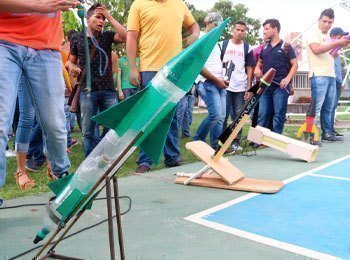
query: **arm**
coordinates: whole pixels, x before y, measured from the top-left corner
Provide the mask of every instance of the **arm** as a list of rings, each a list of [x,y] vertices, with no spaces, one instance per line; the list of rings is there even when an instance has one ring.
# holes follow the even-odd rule
[[[254,71],[254,76],[259,79],[263,76],[262,73],[262,60],[259,58]]]
[[[74,8],[80,3],[75,0],[25,0],[27,1],[19,0],[0,0],[0,12],[22,13],[31,12],[37,12],[46,13],[60,11],[60,10],[65,11],[70,9],[68,8]]]
[[[69,58],[65,66],[69,73],[72,77],[77,77],[81,72],[80,68],[78,68],[77,64],[76,66],[77,62],[77,56],[70,54]]]
[[[250,66],[246,66],[247,76],[247,90],[249,90],[250,89],[252,85],[252,81],[254,76],[254,67]],[[247,91],[246,92],[244,96],[244,100],[247,100],[250,96],[251,93]]]
[[[191,25],[191,26],[187,28],[190,34],[189,36],[184,39],[184,46],[185,48],[192,44],[193,42],[197,40],[199,36],[200,30],[199,26],[197,22],[196,22]]]
[[[296,73],[298,68],[298,63],[296,58],[294,58],[290,60],[291,66],[291,68],[288,74],[285,78],[281,80],[280,85],[281,88],[285,88],[290,82],[292,78]]]
[[[128,62],[130,69],[130,84],[134,86],[140,87],[140,82],[141,80],[139,72],[136,65],[137,42],[139,36],[139,32],[135,31],[128,31],[127,33],[126,50],[126,54]]]
[[[124,100],[125,97],[124,96],[121,85],[121,69],[118,68],[117,79],[117,86],[118,96],[119,100]]]
[[[348,40],[344,37],[336,41],[325,44],[313,43],[309,44],[309,47],[312,52],[316,55],[322,54],[330,51],[334,49],[335,48],[341,48],[349,45],[350,41],[350,40]]]
[[[98,7],[95,12],[101,14],[111,23],[115,30],[114,42],[117,43],[122,43],[126,42],[126,37],[127,33],[125,27],[121,25],[118,21],[116,21],[108,11],[105,6],[101,7]]]
[[[228,87],[229,83],[227,80],[221,79],[220,79],[216,77],[205,68],[203,68],[200,74],[203,76],[207,79],[213,82],[218,88],[222,89],[226,89]]]

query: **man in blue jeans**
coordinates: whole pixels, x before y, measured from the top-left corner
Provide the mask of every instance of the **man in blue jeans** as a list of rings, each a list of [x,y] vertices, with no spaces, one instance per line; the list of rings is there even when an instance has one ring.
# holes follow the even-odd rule
[[[285,43],[280,39],[279,34],[281,27],[279,21],[276,19],[268,19],[263,23],[264,31],[264,39],[268,41],[268,42],[262,51],[258,60],[254,73],[257,78],[261,78],[263,74],[267,72],[270,68],[274,68],[276,72],[273,82],[260,98],[259,102],[258,125],[268,128],[272,114],[272,131],[281,134],[283,131],[288,100],[290,89],[290,82],[297,70],[298,66],[295,53],[290,44],[288,47],[288,58],[285,51]]]
[[[342,65],[340,56],[338,51],[338,53],[334,53],[334,65],[336,84],[336,92],[331,121],[334,123],[335,121],[335,117],[336,111],[341,94],[343,83],[342,69]],[[349,34],[347,33],[349,32],[344,32],[342,28],[338,27],[335,27],[331,29],[330,34],[331,39],[335,40],[340,39],[344,36]],[[334,126],[333,124],[333,133],[337,136],[343,136],[343,135],[335,131]]]
[[[91,69],[91,90],[84,89],[80,96],[82,138],[85,158],[87,157],[96,146],[104,135],[105,135],[109,129],[105,128],[101,137],[96,129],[96,123],[90,119],[99,112],[106,110],[117,102],[117,93],[114,85],[112,71],[112,44],[125,42],[126,38],[126,29],[120,23],[115,20],[104,6],[98,3],[91,6],[87,13],[88,35],[89,48],[92,49],[95,44],[96,51],[90,59]],[[71,52],[66,66],[71,76],[78,76],[78,81],[83,81],[82,85],[86,86],[86,79],[80,79],[82,70],[86,66],[84,40],[83,33],[74,35],[74,40],[71,44]],[[107,19],[111,23],[115,30],[102,31]]]
[[[184,2],[180,0],[164,1],[143,1],[135,0],[130,9],[127,26],[127,38],[126,51],[128,62],[130,66],[130,83],[134,86],[144,88],[147,84],[155,75],[169,60],[177,55],[182,49],[182,29],[183,25],[191,34],[184,40],[184,47],[186,47],[198,38],[199,31],[199,27]],[[176,111],[168,133],[164,150],[165,160],[164,162],[167,167],[171,167],[179,165],[180,157],[180,148],[179,143],[177,118]],[[146,154],[140,151],[140,156],[137,162],[138,166],[136,170],[137,173],[144,173],[150,170],[152,162]],[[137,69],[136,62],[137,49],[140,54],[140,65]]]
[[[196,80],[196,90],[207,106],[208,116],[203,120],[194,136],[193,140],[200,140],[205,142],[207,136],[210,132],[210,144],[214,151],[217,147],[218,138],[222,134],[223,128],[223,124],[226,113],[226,88],[230,85],[228,81],[224,79],[223,65],[221,59],[221,50],[217,43],[212,51],[205,64],[200,76]],[[220,14],[216,12],[213,12],[208,14],[205,20],[206,27],[204,33],[209,32],[222,22],[222,18]]]
[[[47,147],[53,172],[58,178],[67,173],[70,165],[66,152],[66,133],[64,109],[64,83],[61,71],[62,65],[60,50],[63,37],[62,23],[60,10],[65,10],[75,6],[80,2],[74,1],[28,1],[2,0],[0,4],[0,102],[0,187],[4,184],[6,173],[6,160],[5,153],[7,142],[7,138],[13,115],[16,102],[19,80],[24,74],[39,121],[42,126],[47,141]],[[16,175],[18,186],[25,186],[21,176]]]
[[[308,33],[305,37],[305,44],[309,60],[309,77],[311,81],[311,89],[312,99],[316,99],[316,115],[320,113],[320,117],[322,133],[322,142],[343,142],[343,137],[334,135],[334,128],[332,118],[336,94],[336,85],[334,65],[334,58],[331,56],[330,51],[335,48],[349,46],[350,41],[345,38],[344,37],[338,40],[330,41],[328,33],[334,21],[334,13],[333,9],[325,9],[321,14],[318,20],[318,27]]]

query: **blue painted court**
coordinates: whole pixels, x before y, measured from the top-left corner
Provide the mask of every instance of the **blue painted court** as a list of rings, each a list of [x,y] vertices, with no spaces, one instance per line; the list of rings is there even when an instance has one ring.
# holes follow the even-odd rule
[[[270,195],[248,195],[225,204],[204,212],[191,216],[190,220],[227,232],[273,246],[315,258],[334,258],[350,259],[350,157],[331,164],[293,178],[280,192]]]

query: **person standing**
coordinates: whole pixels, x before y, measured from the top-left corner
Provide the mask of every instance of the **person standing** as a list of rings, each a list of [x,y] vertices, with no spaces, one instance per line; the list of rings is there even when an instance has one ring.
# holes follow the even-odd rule
[[[322,11],[318,20],[318,27],[305,36],[304,41],[309,61],[309,77],[311,81],[311,98],[316,100],[316,115],[320,116],[322,135],[322,142],[342,142],[343,138],[334,134],[332,118],[336,93],[336,85],[334,65],[334,59],[330,53],[331,50],[338,47],[344,47],[348,45],[350,41],[344,38],[331,42],[328,35],[328,32],[332,26],[334,21],[334,13],[333,9],[326,9]]]
[[[0,4],[0,105],[0,188],[4,184],[6,173],[6,159],[5,154],[9,130],[14,112],[20,79],[23,77],[27,84],[25,86],[32,95],[26,97],[32,100],[40,123],[47,142],[47,148],[53,172],[57,178],[68,174],[70,163],[66,153],[67,134],[66,133],[64,107],[64,84],[62,72],[62,64],[60,52],[63,35],[61,15],[60,10],[67,10],[78,5],[79,1],[34,1],[2,0]],[[27,183],[31,183],[26,174],[18,172],[15,176],[17,184],[20,188],[25,188]],[[0,199],[0,206],[3,200]]]
[[[333,122],[333,132],[335,136],[340,136],[342,137],[343,135],[335,131],[334,124],[336,111],[341,94],[343,84],[342,69],[341,59],[339,53],[340,52],[338,52],[334,54],[334,65],[336,84],[336,91],[335,100],[333,108],[331,121]],[[338,27],[333,27],[330,32],[330,36],[332,40],[337,40],[342,38],[343,36],[348,35],[348,32],[344,32],[342,28]]]
[[[128,62],[130,66],[130,83],[134,86],[138,87],[142,89],[148,84],[160,69],[172,58],[181,52],[182,48],[191,45],[198,37],[199,31],[199,27],[185,4],[182,0],[158,0],[154,1],[142,0],[135,0],[131,6],[128,18],[127,29],[127,38],[126,51]],[[168,167],[178,166],[180,161],[180,152],[177,119],[176,112],[169,130],[164,148],[165,164]],[[136,170],[137,173],[143,173],[149,171],[152,163],[149,157],[142,151],[140,151],[140,156],[137,162],[138,166]],[[188,30],[190,35],[183,40],[182,37],[182,26]],[[138,70],[136,64],[136,58],[137,50],[139,51],[140,65]]]
[[[202,121],[195,134],[193,140],[200,140],[205,142],[207,136],[210,132],[210,146],[215,150],[218,144],[218,139],[223,130],[223,124],[226,113],[226,89],[229,83],[228,80],[224,80],[224,74],[223,65],[221,59],[221,48],[219,44],[216,43],[201,72],[201,76],[197,80],[196,89],[199,95],[204,101],[208,110],[208,116]],[[222,16],[216,12],[211,12],[206,16],[205,20],[206,27],[204,31],[204,34],[209,32],[222,22]]]
[[[281,134],[283,131],[285,120],[288,99],[290,91],[290,81],[297,71],[298,65],[295,53],[290,44],[288,44],[281,40],[279,35],[281,26],[277,19],[268,19],[263,23],[264,31],[264,39],[268,41],[265,47],[263,48],[256,66],[254,73],[257,78],[261,78],[270,68],[274,68],[276,72],[273,82],[264,93],[259,100],[258,125],[268,128],[272,118],[272,131]]]
[[[90,119],[99,112],[101,112],[115,104],[117,101],[117,95],[113,80],[112,67],[112,43],[121,43],[126,41],[126,29],[110,15],[106,7],[98,3],[90,7],[87,13],[88,35],[89,49],[95,48],[96,50],[90,59],[91,69],[91,92],[84,87],[80,97],[82,135],[84,153],[86,158],[99,142],[101,138],[96,131],[96,123]],[[66,66],[69,72],[73,76],[80,75],[78,79],[80,81],[81,72],[86,65],[85,55],[84,38],[82,33],[74,36],[74,40],[71,44],[71,52]],[[102,31],[107,19],[111,23],[116,31]],[[102,137],[107,133],[108,129],[104,128]],[[82,87],[86,85],[86,76],[82,83]]]
[[[249,92],[246,91],[251,87],[254,74],[255,60],[254,61],[253,49],[249,44],[243,41],[247,27],[245,22],[238,20],[233,24],[232,31],[232,39],[223,42],[222,49],[222,60],[226,67],[232,66],[234,68],[229,80],[229,85],[227,89],[226,108],[226,115],[223,129],[225,129],[227,125],[227,120],[232,110],[231,119],[234,120],[238,115],[245,103],[245,102],[249,97]],[[242,129],[233,141],[232,148],[235,152],[239,147]]]

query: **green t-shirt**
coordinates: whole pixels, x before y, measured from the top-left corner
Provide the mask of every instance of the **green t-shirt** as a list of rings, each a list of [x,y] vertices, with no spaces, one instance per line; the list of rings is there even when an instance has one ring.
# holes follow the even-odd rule
[[[122,90],[132,88],[138,88],[130,84],[130,78],[129,80],[130,73],[130,69],[128,64],[127,59],[124,55],[123,57],[119,58],[118,64],[121,71],[121,86]],[[136,58],[136,63],[137,69],[139,66],[139,58]]]

